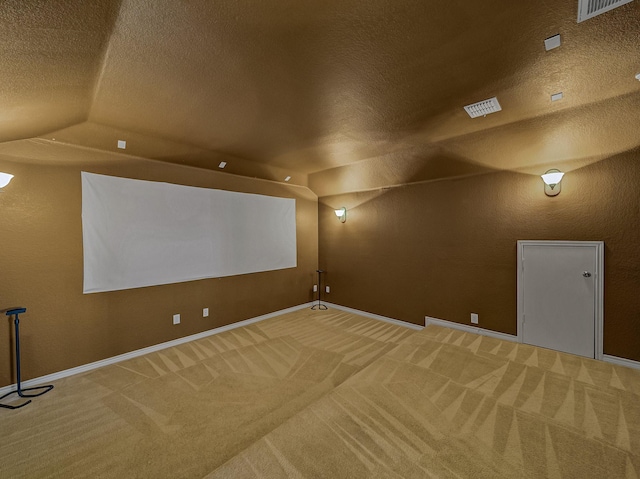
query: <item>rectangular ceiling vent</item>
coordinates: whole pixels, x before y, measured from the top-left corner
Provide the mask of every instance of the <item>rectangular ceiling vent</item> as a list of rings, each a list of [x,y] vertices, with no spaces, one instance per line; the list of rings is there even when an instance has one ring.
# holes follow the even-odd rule
[[[503,110],[502,109],[496,97],[486,100],[473,104],[465,106],[464,108],[472,119],[477,117],[484,116],[493,113]]]
[[[579,0],[578,19],[578,23],[594,17],[611,10],[628,3],[634,0]]]

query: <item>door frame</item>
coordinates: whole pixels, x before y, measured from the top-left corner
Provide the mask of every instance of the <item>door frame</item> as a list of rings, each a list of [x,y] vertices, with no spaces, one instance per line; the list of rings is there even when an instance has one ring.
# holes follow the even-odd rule
[[[558,246],[581,247],[595,247],[596,251],[596,267],[597,271],[594,272],[595,302],[594,306],[595,318],[594,330],[595,350],[595,359],[603,360],[603,334],[604,312],[604,241],[550,241],[528,240],[517,240],[517,342],[523,343],[524,294],[523,259],[524,248],[527,246]]]

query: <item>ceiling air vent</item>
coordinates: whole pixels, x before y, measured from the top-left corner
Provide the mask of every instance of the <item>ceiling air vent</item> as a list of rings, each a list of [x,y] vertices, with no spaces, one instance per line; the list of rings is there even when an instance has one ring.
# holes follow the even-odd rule
[[[502,109],[496,97],[486,100],[473,104],[465,106],[464,108],[467,112],[471,118],[474,118],[497,112],[502,110]]]
[[[634,0],[579,0],[578,19],[578,23],[594,17],[628,3]]]

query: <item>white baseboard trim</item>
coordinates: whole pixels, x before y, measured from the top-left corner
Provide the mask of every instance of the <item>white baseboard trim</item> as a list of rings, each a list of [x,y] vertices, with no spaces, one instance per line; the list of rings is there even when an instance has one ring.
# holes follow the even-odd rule
[[[108,358],[22,382],[22,387],[30,387],[89,371],[178,345],[252,324],[284,314],[311,307],[316,302],[310,302],[252,318],[202,332]],[[432,324],[509,341],[517,341],[517,336],[507,334],[481,328],[425,316],[425,326]],[[423,326],[323,301],[322,303],[332,308],[416,330],[423,330]],[[640,362],[604,354],[603,361],[635,369],[640,369]],[[14,384],[0,388],[0,396],[15,390],[17,384]]]
[[[165,342],[101,360],[65,370],[25,381],[22,381],[22,387],[29,387],[75,375],[120,362],[154,352],[227,331],[252,324],[284,314],[311,307],[313,302],[303,304],[263,315],[216,328],[192,335]],[[0,396],[15,390],[18,384],[14,384],[0,388]]]
[[[479,334],[499,339],[515,342],[519,342],[518,336],[516,336],[476,327],[425,316],[425,325],[433,324],[472,333]],[[604,354],[602,360],[614,364],[634,369],[640,369],[640,362],[624,358]]]
[[[343,311],[378,320],[405,327],[410,329],[419,330],[424,329],[424,326],[418,325],[404,321],[375,314],[351,308],[340,305],[323,301],[321,302],[329,307]]]
[[[633,360],[628,359],[604,354],[603,357],[603,361],[622,366],[635,369],[640,369],[640,362]]]
[[[481,328],[435,318],[425,316],[425,326],[432,324],[449,328],[460,330],[467,332],[486,336],[508,341],[517,342],[518,340],[517,336]]]

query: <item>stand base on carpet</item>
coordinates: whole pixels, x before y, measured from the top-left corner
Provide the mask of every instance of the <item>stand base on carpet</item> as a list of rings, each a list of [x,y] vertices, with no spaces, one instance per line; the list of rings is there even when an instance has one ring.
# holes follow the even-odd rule
[[[328,308],[327,306],[321,303],[322,285],[322,276],[323,270],[316,270],[318,274],[318,293],[317,304],[315,304],[310,308],[313,310],[327,310]]]
[[[26,312],[26,308],[13,308],[5,311],[7,316],[14,316],[16,355],[17,389],[16,391],[12,391],[0,397],[0,401],[15,394],[21,398],[34,398],[42,395],[50,391],[55,386],[49,385],[32,387],[23,389],[21,386],[21,370],[20,351],[19,328],[19,314]],[[19,409],[31,403],[31,399],[17,405],[0,403],[0,408],[13,409]],[[27,392],[29,391],[40,391],[38,392]]]

